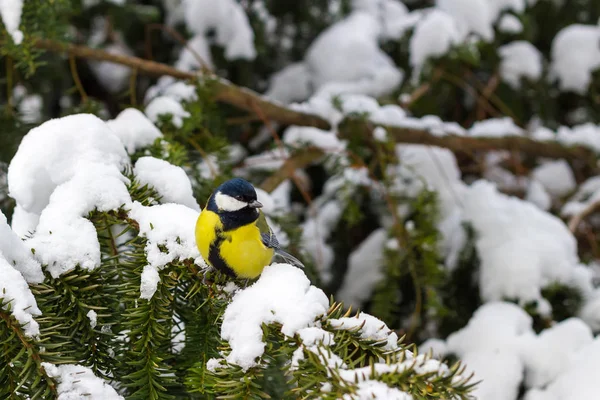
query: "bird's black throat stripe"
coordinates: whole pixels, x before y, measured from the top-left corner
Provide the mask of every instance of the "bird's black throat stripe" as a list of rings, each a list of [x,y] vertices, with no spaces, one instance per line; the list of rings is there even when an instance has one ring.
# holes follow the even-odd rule
[[[215,240],[211,243],[209,247],[209,251],[208,260],[212,266],[221,272],[233,278],[236,278],[236,274],[226,263],[221,256],[219,251],[221,243],[226,239],[221,232],[217,231],[217,236]]]

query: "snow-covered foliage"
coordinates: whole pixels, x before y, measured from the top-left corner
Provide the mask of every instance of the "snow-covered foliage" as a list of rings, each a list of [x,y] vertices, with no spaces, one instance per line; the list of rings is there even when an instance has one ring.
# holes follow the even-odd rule
[[[71,1],[0,0],[0,43],[6,87],[0,94],[0,297],[0,393],[33,398],[157,399],[192,394],[233,398],[418,399],[543,400],[595,398],[600,390],[600,306],[599,175],[600,115],[597,111],[600,61],[600,11],[588,0],[573,2],[538,0],[341,0],[270,2],[263,0],[165,0],[154,2],[86,0],[77,5],[84,14],[75,19]],[[232,281],[207,267],[196,246],[195,223],[213,188],[235,175],[254,183],[262,209],[280,244],[306,264],[304,270],[274,261],[256,281]],[[39,51],[62,52],[53,37],[88,45],[79,58],[38,57]],[[464,369],[439,361],[447,356],[459,360]],[[398,337],[421,345],[411,353]],[[179,79],[197,72],[202,79]],[[480,381],[469,394],[469,382]]]

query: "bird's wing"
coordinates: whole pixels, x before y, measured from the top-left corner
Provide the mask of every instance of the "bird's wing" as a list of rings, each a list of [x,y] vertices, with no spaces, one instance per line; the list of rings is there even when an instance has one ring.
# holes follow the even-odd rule
[[[280,245],[275,235],[272,231],[268,224],[264,213],[260,212],[259,217],[256,224],[259,229],[261,236],[262,241],[265,246],[275,249],[279,249]]]
[[[281,257],[286,262],[301,268],[304,268],[304,265],[296,258],[290,254],[281,249],[278,241],[275,235],[272,231],[267,222],[265,215],[260,211],[259,217],[256,224],[260,231],[263,244],[267,247],[274,249],[276,255]]]

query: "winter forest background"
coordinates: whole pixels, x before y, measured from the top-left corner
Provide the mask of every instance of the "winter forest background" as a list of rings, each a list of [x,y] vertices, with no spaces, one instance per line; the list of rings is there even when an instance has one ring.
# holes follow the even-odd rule
[[[215,398],[576,400],[598,398],[600,362],[600,206],[600,1],[585,0],[0,0],[0,398],[117,399]],[[193,231],[198,213],[214,187],[235,175],[252,181],[280,242],[307,265],[304,271],[281,263],[267,267],[259,280],[246,288],[217,274],[201,275],[205,265],[196,248]]]

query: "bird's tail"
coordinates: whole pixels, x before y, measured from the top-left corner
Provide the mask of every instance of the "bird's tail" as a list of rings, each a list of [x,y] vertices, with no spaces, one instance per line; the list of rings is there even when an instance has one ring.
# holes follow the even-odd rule
[[[281,249],[275,249],[275,254],[277,255],[287,262],[291,264],[300,268],[305,268],[305,267],[301,261],[300,261],[295,257],[285,251]]]

